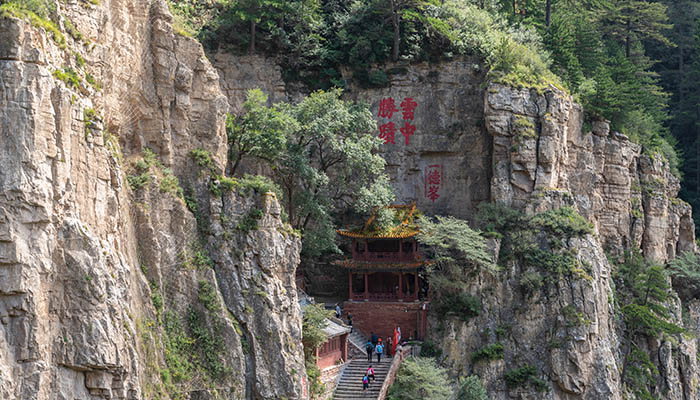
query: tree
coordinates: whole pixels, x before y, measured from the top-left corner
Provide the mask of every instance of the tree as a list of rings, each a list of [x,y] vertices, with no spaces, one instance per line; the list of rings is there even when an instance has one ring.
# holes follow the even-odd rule
[[[457,396],[457,400],[488,400],[488,394],[481,381],[478,376],[472,375],[460,380],[460,388]]]
[[[323,394],[324,388],[320,380],[320,371],[316,364],[315,353],[317,348],[327,340],[327,335],[323,330],[327,324],[327,320],[331,315],[333,311],[328,310],[321,304],[310,304],[303,307],[302,336],[302,342],[304,347],[305,363],[308,378],[311,385],[311,393],[318,395]]]
[[[364,215],[393,201],[393,192],[384,171],[385,160],[375,153],[382,141],[374,134],[377,125],[367,105],[341,100],[341,90],[337,90],[315,92],[295,105],[266,106],[266,96],[259,91],[250,91],[242,115],[229,123],[231,151],[231,170],[235,171],[242,155],[251,155],[268,163],[273,171],[274,179],[282,188],[283,196],[281,200],[287,211],[290,224],[303,233],[305,255],[316,256],[329,251],[338,251],[335,241],[335,216],[350,210]]]
[[[446,369],[439,367],[434,358],[428,358],[418,357],[416,358],[406,358],[402,363],[394,383],[391,387],[387,397],[391,400],[413,400],[418,399],[447,400],[451,398],[453,393],[447,374]]]
[[[233,177],[243,157],[247,155],[256,157],[271,162],[283,151],[288,135],[296,129],[297,123],[284,106],[266,107],[268,97],[259,89],[248,90],[247,99],[243,105],[243,114],[235,119],[231,114],[227,114],[226,126],[229,148],[229,174]]]
[[[688,251],[677,257],[669,262],[668,270],[672,280],[673,287],[682,299],[687,301],[691,299],[700,297],[700,259],[697,254]]]
[[[663,3],[649,2],[642,0],[617,0],[612,3],[612,7],[609,8],[603,18],[604,23],[603,26],[607,34],[611,36],[615,39],[624,43],[626,57],[630,59],[633,40],[646,39],[652,39],[671,47],[672,44],[665,35],[664,32],[672,27],[668,22],[668,17],[666,14],[666,7]]]
[[[667,277],[662,267],[645,260],[638,249],[625,253],[622,262],[618,263],[615,277],[621,306],[621,311],[625,325],[626,346],[624,351],[622,379],[635,393],[639,398],[651,398],[647,386],[653,382],[653,378],[658,372],[648,356],[636,342],[641,338],[658,337],[662,335],[673,335],[683,333],[684,329],[672,322],[666,303],[671,300],[670,288],[667,282]]]

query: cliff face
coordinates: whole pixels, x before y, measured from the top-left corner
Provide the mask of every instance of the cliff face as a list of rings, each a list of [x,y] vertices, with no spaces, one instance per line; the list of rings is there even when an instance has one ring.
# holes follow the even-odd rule
[[[415,202],[427,214],[446,214],[472,219],[479,203],[488,200],[501,202],[530,214],[570,205],[593,224],[595,234],[567,241],[566,247],[586,269],[586,276],[566,276],[532,297],[523,293],[521,278],[529,270],[517,263],[510,263],[496,276],[483,272],[470,283],[467,292],[482,299],[480,315],[467,321],[433,315],[430,320],[430,337],[444,349],[442,360],[456,376],[477,373],[487,385],[490,398],[624,399],[621,378],[623,351],[622,326],[614,302],[612,271],[604,250],[614,255],[637,245],[647,257],[663,262],[695,247],[690,206],[677,198],[679,183],[662,158],[643,155],[639,146],[620,133],[611,133],[606,122],[595,122],[589,132],[583,128],[583,110],[566,94],[554,88],[541,92],[486,84],[482,63],[477,59],[466,58],[448,63],[386,66],[391,79],[388,88],[368,89],[351,84],[347,96],[369,103],[379,125],[394,124],[394,137],[381,147],[399,202]],[[657,394],[666,399],[691,399],[697,396],[698,371],[695,339],[650,341],[645,348],[659,370]],[[273,78],[261,87],[274,87],[274,98],[281,99],[279,71],[272,60],[256,59],[215,65],[222,72],[222,88],[241,87],[226,76],[247,76],[245,63],[256,65],[254,79]],[[504,372],[525,365],[534,366],[548,388],[544,393],[530,388],[508,389],[503,380]],[[504,359],[492,362],[472,362],[472,353],[498,341],[504,346]],[[245,98],[242,90],[228,91],[230,105],[235,112]],[[408,97],[416,103],[413,118],[406,118],[402,104]],[[676,322],[681,323],[680,305],[677,301],[670,306]],[[412,135],[404,135],[401,129],[407,122],[417,128]],[[379,110],[393,100],[393,113]],[[497,253],[502,243],[492,240],[492,246]]]
[[[226,157],[224,117],[228,102],[219,88],[219,78],[196,41],[173,33],[172,18],[164,1],[102,0],[99,5],[76,2],[57,2],[61,31],[74,30],[61,47],[46,32],[18,19],[0,19],[0,173],[0,399],[40,399],[157,398],[181,396],[276,399],[302,397],[305,378],[299,312],[293,282],[301,242],[285,231],[275,199],[229,193],[211,194],[208,181],[197,174],[189,152],[199,148],[211,156],[213,168],[221,171]],[[174,176],[192,193],[189,200],[200,217],[212,220],[210,230],[198,230],[194,214],[186,207]],[[234,229],[242,214],[261,209],[260,224],[248,232]],[[155,153],[145,170],[133,166],[146,146]],[[214,217],[227,215],[228,235],[217,231]]]

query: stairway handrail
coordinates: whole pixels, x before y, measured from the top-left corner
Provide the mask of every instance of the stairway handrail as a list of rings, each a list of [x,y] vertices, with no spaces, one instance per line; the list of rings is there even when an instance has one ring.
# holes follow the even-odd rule
[[[392,362],[390,368],[387,373],[379,393],[377,400],[385,400],[387,394],[389,389],[393,383],[395,379],[396,374],[402,361],[407,355],[411,354],[411,346],[399,346],[393,356]]]

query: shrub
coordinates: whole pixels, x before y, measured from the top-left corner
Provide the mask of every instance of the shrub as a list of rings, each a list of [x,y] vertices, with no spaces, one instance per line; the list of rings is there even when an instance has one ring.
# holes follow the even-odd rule
[[[64,67],[63,70],[54,70],[52,74],[57,79],[64,82],[68,87],[75,88],[80,88],[80,78],[77,74],[72,68],[68,67]]]
[[[402,363],[394,383],[389,390],[388,398],[394,400],[413,400],[418,399],[447,400],[451,398],[453,394],[452,387],[447,375],[447,370],[438,366],[434,358],[416,357],[418,358],[406,358]]]
[[[198,301],[205,306],[205,308],[211,312],[216,312],[221,311],[221,307],[216,291],[212,285],[208,281],[204,280],[200,280],[198,283]]]
[[[56,12],[55,2],[48,0],[11,0],[3,3],[0,7],[0,18],[5,18],[12,17],[22,19],[27,19],[34,26],[38,28],[42,28],[50,34],[53,41],[61,48],[65,48],[66,44],[65,38],[55,23],[48,18]]]
[[[521,367],[504,372],[504,379],[507,387],[511,389],[528,385],[530,385],[538,391],[542,392],[549,389],[549,385],[541,379],[537,377],[537,369],[533,366],[527,364]]]
[[[440,293],[440,295],[435,298],[434,308],[438,315],[447,315],[445,314],[455,315],[466,321],[471,318],[479,315],[481,308],[481,302],[479,298],[462,292],[455,293]]]
[[[669,264],[668,271],[672,279],[672,283],[673,287],[682,299],[687,301],[696,298],[700,298],[700,261],[695,253],[689,251],[672,260]]]
[[[494,361],[492,360],[503,359],[504,349],[502,343],[498,342],[487,346],[477,351],[472,354],[472,362],[477,362],[481,360]]]
[[[473,375],[460,380],[459,385],[459,391],[457,395],[457,400],[488,400],[488,395],[486,390],[478,376]]]
[[[259,209],[252,209],[240,219],[236,227],[240,230],[247,233],[252,230],[258,230],[258,222],[263,216],[263,211]]]
[[[420,354],[421,357],[432,357],[439,358],[442,354],[442,350],[433,342],[428,340],[423,343],[421,347]]]
[[[533,294],[539,290],[543,285],[543,279],[542,275],[538,272],[534,271],[529,271],[523,273],[520,278],[519,282],[521,287],[526,294],[529,295]]]

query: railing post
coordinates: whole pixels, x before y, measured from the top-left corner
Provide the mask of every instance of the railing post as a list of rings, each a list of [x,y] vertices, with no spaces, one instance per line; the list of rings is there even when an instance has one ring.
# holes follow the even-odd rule
[[[368,286],[368,275],[366,272],[364,275],[365,284],[364,299],[366,301],[368,301],[369,297]]]

